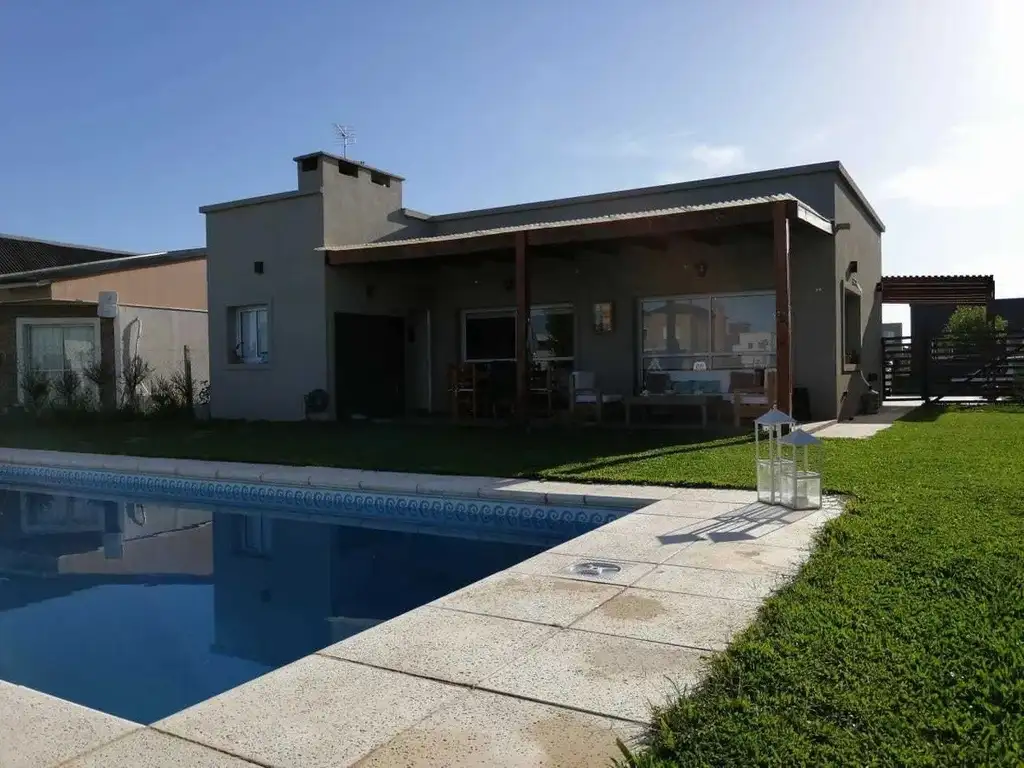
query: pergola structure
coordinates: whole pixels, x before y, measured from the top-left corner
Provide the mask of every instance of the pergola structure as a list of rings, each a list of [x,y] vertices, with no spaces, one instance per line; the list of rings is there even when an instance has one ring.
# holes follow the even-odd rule
[[[581,219],[536,223],[470,232],[407,239],[385,240],[365,244],[324,247],[328,264],[336,266],[501,253],[514,257],[517,350],[516,355],[517,411],[525,416],[529,408],[531,359],[529,331],[531,255],[547,254],[581,245],[595,247],[602,241],[670,240],[677,235],[713,241],[722,231],[739,228],[758,231],[771,239],[775,280],[776,320],[777,405],[788,413],[792,407],[791,303],[790,296],[790,228],[795,225],[810,227],[831,236],[834,232],[833,222],[823,217],[791,195],[781,194],[735,201]]]
[[[898,304],[989,305],[994,298],[995,288],[993,275],[985,276],[900,276],[882,277],[876,288],[881,295],[881,303]]]

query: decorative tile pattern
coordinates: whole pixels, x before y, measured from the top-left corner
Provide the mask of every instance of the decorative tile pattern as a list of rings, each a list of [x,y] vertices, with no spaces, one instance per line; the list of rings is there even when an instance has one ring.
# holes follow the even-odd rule
[[[555,536],[561,539],[577,536],[627,514],[628,510],[589,507],[553,506],[482,499],[324,489],[254,482],[239,482],[97,470],[0,464],[0,482],[38,487],[41,492],[57,489],[62,493],[90,493],[226,507],[287,510],[332,516],[398,520],[439,527],[494,528]]]

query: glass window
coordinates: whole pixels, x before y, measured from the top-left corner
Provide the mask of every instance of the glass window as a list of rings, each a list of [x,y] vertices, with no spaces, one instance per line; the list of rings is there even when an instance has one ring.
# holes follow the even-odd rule
[[[775,363],[775,297],[773,293],[747,295],[675,297],[645,300],[641,304],[642,325],[641,384],[646,383],[650,373],[725,370],[772,367]],[[672,380],[686,379],[681,375],[675,375]]]
[[[531,335],[531,354],[537,361],[550,360],[572,360],[574,356],[574,332],[575,322],[572,307],[558,307],[556,308],[536,308],[531,311],[530,329]]]
[[[57,378],[66,370],[73,370],[80,373],[96,360],[96,327],[91,325],[29,324],[24,327],[24,342],[28,369],[35,373],[43,373],[52,378]]]
[[[464,316],[464,361],[471,362],[514,361],[516,356],[516,312],[512,310],[496,310],[491,311],[467,312]],[[537,361],[557,361],[572,360],[574,356],[574,335],[575,323],[572,306],[536,307],[531,310],[530,326],[531,354]]]
[[[862,340],[861,329],[861,295],[844,287],[843,292],[843,365],[860,365]]]
[[[464,314],[464,358],[466,362],[508,361],[515,360],[516,346],[515,312],[480,312]]]
[[[236,310],[236,334],[234,351],[238,361],[249,364],[260,364],[268,362],[269,355],[268,310],[265,306],[242,307]]]
[[[716,368],[762,368],[774,365],[776,340],[775,307],[775,298],[773,294],[757,294],[759,295],[721,296],[712,297],[712,352],[716,353],[711,364]]]

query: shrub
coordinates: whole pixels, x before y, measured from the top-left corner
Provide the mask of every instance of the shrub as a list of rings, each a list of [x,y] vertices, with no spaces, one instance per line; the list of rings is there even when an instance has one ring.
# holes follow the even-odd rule
[[[46,374],[38,371],[26,370],[20,374],[19,385],[23,394],[26,410],[33,413],[38,413],[48,405],[52,388],[50,380]]]

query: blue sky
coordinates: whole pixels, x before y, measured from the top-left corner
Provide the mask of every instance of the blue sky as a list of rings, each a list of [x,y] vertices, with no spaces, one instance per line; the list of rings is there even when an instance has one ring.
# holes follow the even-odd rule
[[[294,188],[293,155],[320,148],[337,151],[331,123],[353,124],[359,136],[349,155],[407,177],[405,204],[427,212],[441,212],[832,159],[842,160],[885,220],[884,271],[888,274],[995,273],[998,295],[1024,295],[1024,277],[1014,215],[1024,200],[1024,94],[1010,74],[1024,68],[1024,14],[1012,0],[967,3],[938,0],[853,1],[521,0],[517,2],[281,0],[6,0],[0,7],[0,231],[135,251],[200,246],[205,237],[198,205]]]

